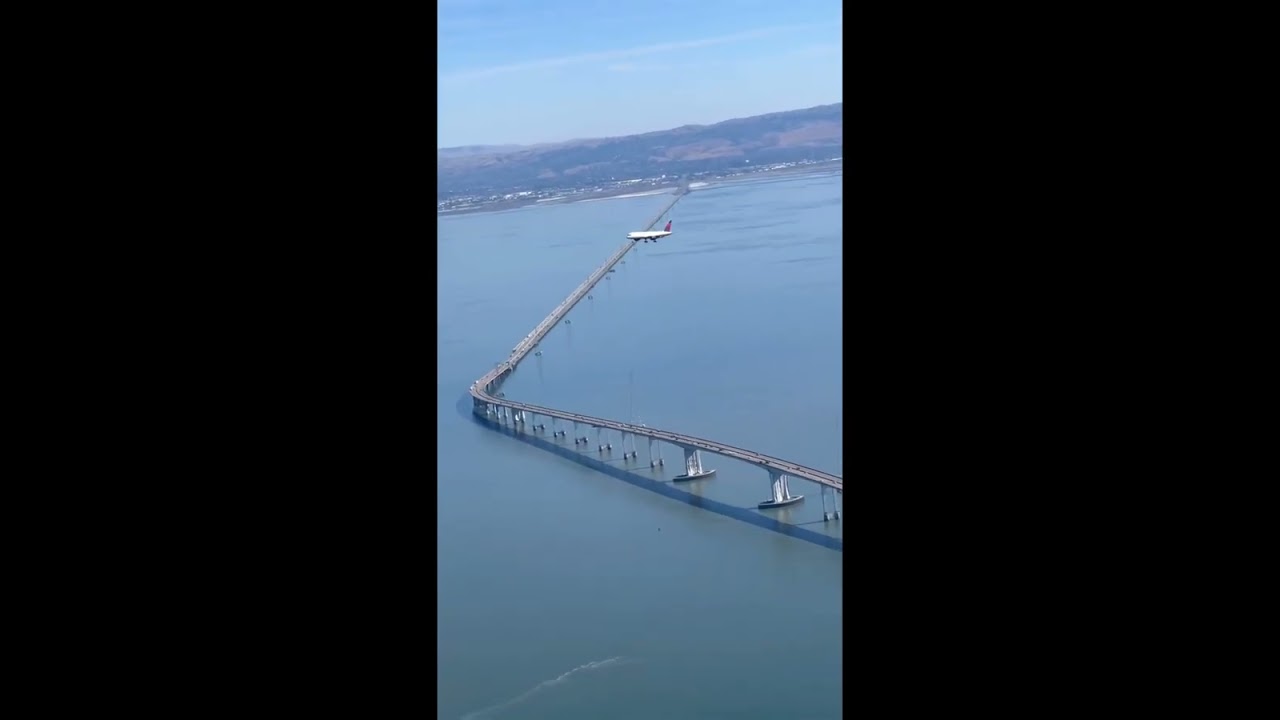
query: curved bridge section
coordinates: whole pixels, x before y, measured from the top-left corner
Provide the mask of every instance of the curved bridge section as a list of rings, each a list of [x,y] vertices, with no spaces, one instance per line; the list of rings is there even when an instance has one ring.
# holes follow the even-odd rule
[[[683,448],[685,455],[685,473],[674,480],[690,480],[712,475],[714,470],[703,470],[699,453],[704,451],[754,464],[767,471],[770,477],[772,497],[760,504],[761,508],[783,506],[799,500],[804,496],[791,496],[787,481],[788,477],[803,479],[821,485],[823,496],[824,520],[839,519],[840,511],[837,499],[843,490],[842,477],[796,463],[718,442],[680,433],[590,416],[509,400],[500,391],[501,385],[517,366],[564,317],[634,246],[635,242],[628,240],[513,348],[509,357],[470,386],[474,413],[514,424],[524,424],[532,429],[546,429],[535,421],[540,417],[552,419],[553,436],[565,437],[567,430],[556,427],[557,420],[573,424],[575,444],[590,444],[588,437],[578,435],[580,427],[596,428],[600,453],[607,447],[598,437],[609,429],[621,433],[624,456],[635,456],[635,437],[649,438],[649,465],[665,465],[660,453],[655,461],[653,453],[654,442],[665,442]],[[683,189],[644,229],[651,229],[688,191]],[[827,511],[828,488],[831,492],[832,511]],[[632,436],[632,450],[627,450],[626,439]]]

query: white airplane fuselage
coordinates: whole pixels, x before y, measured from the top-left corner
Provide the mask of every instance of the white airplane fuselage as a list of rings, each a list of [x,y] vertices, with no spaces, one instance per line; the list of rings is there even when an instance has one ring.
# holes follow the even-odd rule
[[[656,242],[657,239],[671,234],[673,221],[669,219],[662,231],[641,231],[628,233],[627,238],[636,241],[643,240],[646,242],[652,241]]]
[[[651,231],[649,232],[634,232],[628,233],[627,238],[632,240],[655,239],[667,236],[672,233],[669,231]]]

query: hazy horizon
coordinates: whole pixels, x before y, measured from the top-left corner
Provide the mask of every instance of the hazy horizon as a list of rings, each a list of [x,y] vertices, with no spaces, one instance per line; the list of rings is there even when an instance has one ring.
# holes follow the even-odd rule
[[[583,137],[570,138],[565,140],[541,141],[526,143],[500,142],[474,143],[465,145],[447,146],[438,147],[437,151],[453,150],[467,148],[526,148],[595,140],[599,140],[673,130],[680,127],[697,126],[705,127],[725,122],[752,117],[805,110],[832,105],[842,105],[842,98],[834,101],[810,106],[768,111],[746,116],[728,117],[708,122],[689,122],[672,126],[639,131],[622,135]]]

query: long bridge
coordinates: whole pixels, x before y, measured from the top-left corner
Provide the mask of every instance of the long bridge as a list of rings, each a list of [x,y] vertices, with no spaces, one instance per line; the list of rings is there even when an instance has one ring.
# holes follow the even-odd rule
[[[788,478],[799,478],[819,485],[822,496],[824,521],[840,518],[839,499],[843,492],[842,477],[827,472],[753,451],[690,435],[509,400],[499,389],[518,365],[596,284],[636,245],[629,239],[513,348],[508,358],[470,386],[474,413],[499,422],[523,426],[534,431],[546,431],[545,423],[537,423],[539,417],[552,419],[552,437],[566,437],[567,431],[558,427],[557,420],[572,424],[575,445],[592,445],[587,435],[579,435],[583,426],[595,429],[597,450],[601,454],[613,451],[612,441],[603,436],[607,430],[620,433],[623,458],[636,458],[635,437],[647,437],[650,467],[665,466],[660,443],[664,442],[680,447],[684,453],[685,473],[672,479],[677,482],[712,476],[716,470],[703,468],[701,455],[704,451],[757,465],[768,473],[770,484],[770,498],[758,504],[760,509],[789,505],[802,499],[803,495],[791,495]],[[651,229],[689,190],[682,189],[644,229]],[[630,436],[632,448],[628,451],[626,441]],[[654,445],[659,449],[655,460]],[[831,497],[828,511],[828,493]]]

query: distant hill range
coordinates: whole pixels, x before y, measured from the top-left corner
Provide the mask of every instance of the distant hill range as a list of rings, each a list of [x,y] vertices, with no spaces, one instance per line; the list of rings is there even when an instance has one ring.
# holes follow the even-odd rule
[[[842,155],[842,103],[731,120],[709,125],[690,125],[668,130],[621,137],[581,140],[534,146],[470,146],[438,150],[438,193],[440,198],[484,192],[512,192],[588,186],[613,180],[729,170],[747,165],[824,159]]]

